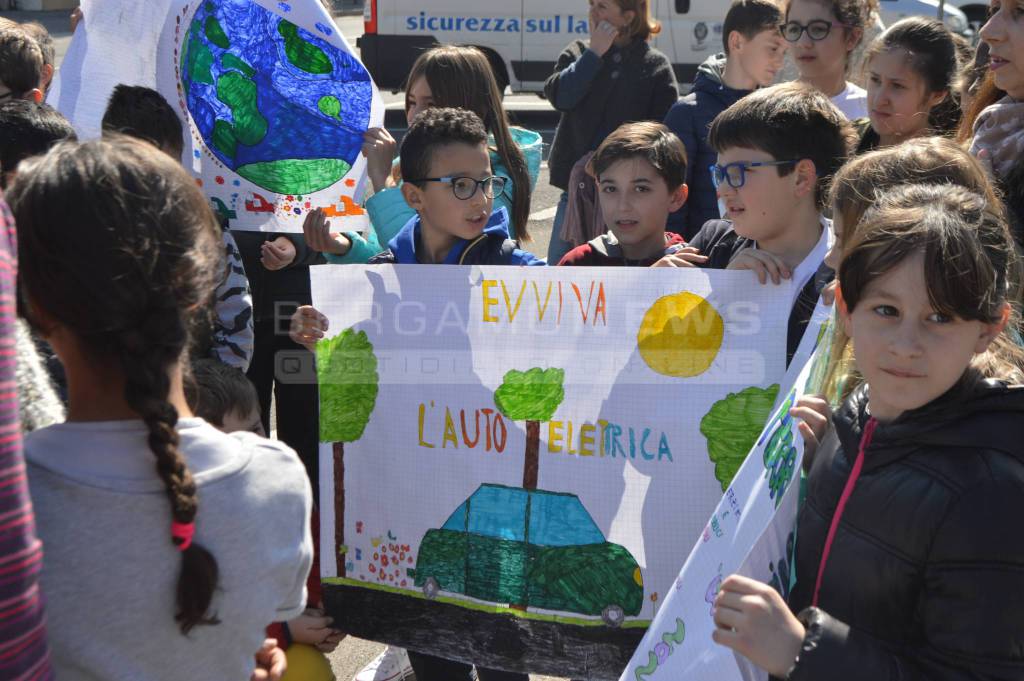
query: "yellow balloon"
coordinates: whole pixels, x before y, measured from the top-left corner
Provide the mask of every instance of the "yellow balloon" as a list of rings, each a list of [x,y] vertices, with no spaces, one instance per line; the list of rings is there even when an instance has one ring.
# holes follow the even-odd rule
[[[325,655],[311,645],[293,643],[286,651],[287,663],[287,669],[281,681],[335,681],[335,676]]]
[[[659,374],[675,377],[692,377],[702,374],[711,366],[721,347],[724,334],[724,323],[716,309],[701,296],[687,291],[659,298],[646,312],[637,335],[637,340],[640,353],[648,367]]]

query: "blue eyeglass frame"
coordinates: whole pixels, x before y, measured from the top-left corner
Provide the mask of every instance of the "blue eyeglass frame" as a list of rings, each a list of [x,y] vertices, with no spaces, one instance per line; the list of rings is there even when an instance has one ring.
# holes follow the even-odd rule
[[[746,162],[742,161],[730,163],[723,166],[717,164],[713,164],[708,167],[714,187],[718,189],[724,180],[731,188],[736,189],[742,188],[745,184],[747,169],[757,167],[768,167],[795,164],[799,162],[799,159],[795,160],[754,162]],[[740,170],[740,178],[738,184],[734,184],[728,172],[731,167],[738,167]]]

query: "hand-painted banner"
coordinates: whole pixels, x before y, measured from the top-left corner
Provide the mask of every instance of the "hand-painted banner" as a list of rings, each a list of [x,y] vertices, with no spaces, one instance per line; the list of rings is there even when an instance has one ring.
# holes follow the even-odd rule
[[[786,598],[794,581],[792,562],[801,468],[804,446],[793,419],[787,412],[803,394],[817,393],[829,361],[831,345],[831,309],[819,302],[783,385],[778,406],[707,523],[651,625],[619,681],[764,681],[768,675],[741,656],[713,643],[711,636],[714,629],[712,606],[723,578],[736,572],[772,585]]]
[[[77,29],[48,100],[67,116],[83,139],[97,136],[109,96],[118,83],[156,88],[179,112],[185,131],[183,164],[194,173],[217,212],[229,221],[232,229],[300,232],[306,212],[323,207],[337,231],[362,231],[369,223],[359,203],[365,181],[365,161],[360,154],[364,130],[382,124],[384,107],[376,87],[319,0],[83,0],[84,21]]]
[[[786,330],[794,286],[759,286],[750,272],[600,268],[418,267],[323,266],[312,269],[313,304],[329,318],[329,332],[317,350],[321,406],[321,563],[327,603],[337,625],[351,633],[489,667],[591,678],[617,678],[674,583],[678,569],[769,416],[784,372]]]

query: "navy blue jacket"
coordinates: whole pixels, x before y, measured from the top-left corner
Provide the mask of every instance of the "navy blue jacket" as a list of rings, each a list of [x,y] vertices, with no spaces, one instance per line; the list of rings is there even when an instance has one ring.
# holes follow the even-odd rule
[[[707,143],[709,126],[716,116],[751,91],[733,89],[724,85],[722,79],[725,63],[725,56],[720,54],[708,58],[699,68],[691,93],[679,100],[669,111],[664,122],[682,141],[686,149],[687,163],[686,182],[689,188],[689,198],[681,208],[669,216],[667,229],[680,234],[688,241],[701,229],[705,222],[720,217],[715,190],[707,167],[717,162],[717,154]]]
[[[447,255],[443,264],[470,265],[510,265],[543,266],[547,263],[530,253],[519,249],[517,243],[509,237],[509,219],[507,210],[503,207],[494,211],[480,236],[472,240],[462,240],[454,245]],[[422,264],[416,254],[420,244],[420,218],[416,214],[388,244],[389,249],[371,258],[367,264]]]

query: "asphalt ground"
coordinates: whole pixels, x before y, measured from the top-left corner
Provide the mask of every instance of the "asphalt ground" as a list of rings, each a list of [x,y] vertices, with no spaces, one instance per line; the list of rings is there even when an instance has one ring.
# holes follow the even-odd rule
[[[544,99],[532,94],[513,95],[507,94],[504,103],[514,122],[539,132],[545,141],[544,162],[532,200],[529,228],[534,240],[522,246],[540,256],[546,255],[554,213],[561,191],[548,185],[547,155],[558,119],[557,114]],[[383,650],[384,645],[348,636],[329,657],[334,673],[339,681],[347,681]],[[35,20],[45,25],[55,39],[58,65],[62,62],[71,38],[67,11],[48,12],[4,11],[0,16],[20,22]],[[405,132],[403,93],[382,92],[388,112],[386,116],[389,131],[398,138]],[[336,23],[356,52],[355,40],[362,32],[362,15],[343,15],[336,17]],[[532,676],[530,681],[557,681],[554,677]]]

